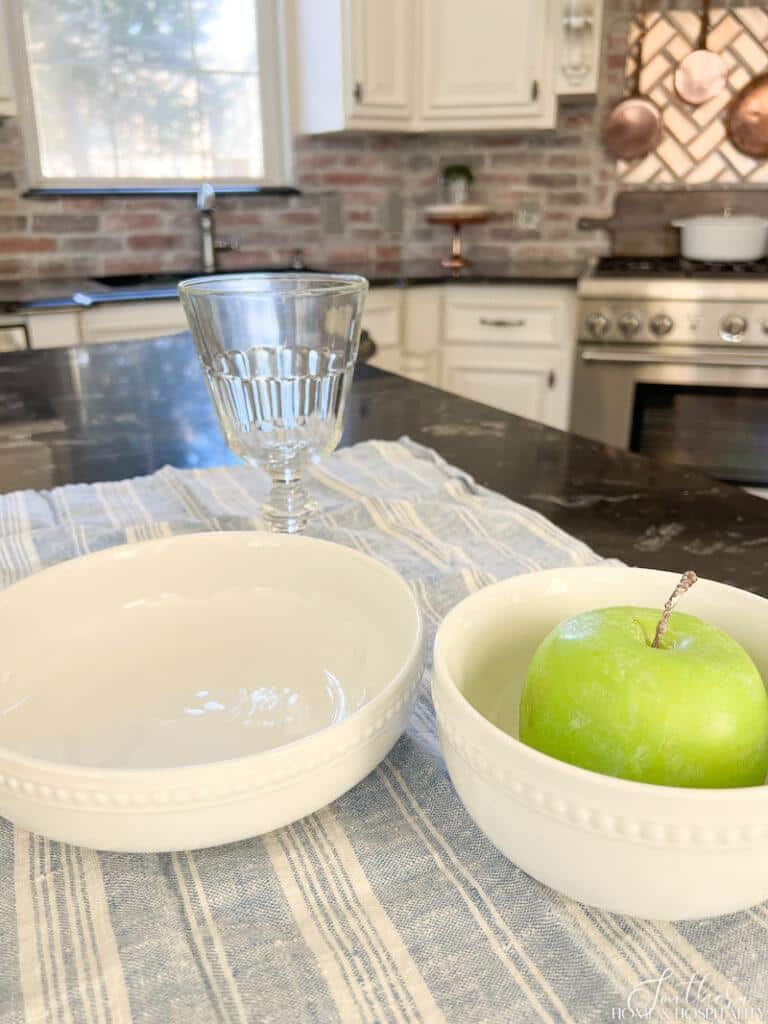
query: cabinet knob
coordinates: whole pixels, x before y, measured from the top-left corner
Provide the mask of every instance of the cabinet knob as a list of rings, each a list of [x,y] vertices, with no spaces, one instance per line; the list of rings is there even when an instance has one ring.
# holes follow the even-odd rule
[[[547,384],[550,389],[554,389],[556,385],[557,379],[556,374],[554,370],[550,370],[547,377]]]
[[[363,84],[361,81],[357,81],[354,86],[353,95],[356,102],[358,103],[362,102],[363,96]]]

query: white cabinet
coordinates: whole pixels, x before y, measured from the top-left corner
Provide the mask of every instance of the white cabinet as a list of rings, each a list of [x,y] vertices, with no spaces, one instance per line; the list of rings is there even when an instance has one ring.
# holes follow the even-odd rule
[[[95,344],[148,339],[178,333],[189,329],[179,300],[169,299],[110,303],[106,303],[86,309],[69,308],[43,313],[30,313],[28,320],[28,335],[31,348],[71,347],[81,344]]]
[[[9,16],[4,4],[0,3],[0,117],[14,116],[17,112],[12,72],[10,61],[9,31]]]
[[[402,371],[401,348],[402,324],[402,289],[382,287],[371,289],[367,297],[362,322],[363,328],[368,331],[376,346],[376,353],[370,361],[371,365],[393,372],[398,373]]]
[[[188,330],[188,324],[179,301],[170,299],[139,302],[109,303],[95,306],[80,313],[81,322],[80,326],[81,340],[86,344],[139,340],[173,334]]]
[[[371,365],[437,386],[487,405],[564,429],[568,426],[576,330],[574,286],[537,284],[482,285],[461,284],[371,288],[361,322],[377,346]],[[33,348],[128,341],[169,335],[189,329],[180,304],[176,299],[137,302],[107,303],[82,310],[70,309],[29,315],[28,326],[30,341]]]
[[[352,85],[349,118],[355,121],[383,120],[407,123],[411,115],[411,46],[402,44],[412,38],[412,0],[350,0],[350,36],[349,55]]]
[[[421,42],[419,86],[420,99],[418,117],[424,127],[457,129],[506,128],[511,126],[546,127],[553,125],[555,104],[552,65],[552,5],[545,1],[514,0],[421,0]]]
[[[402,349],[402,375],[433,386],[439,386],[438,364],[443,322],[443,285],[420,285],[405,289],[403,299],[404,303]]]
[[[439,384],[438,365],[441,333],[443,286],[421,286],[406,287],[379,287],[371,289],[367,298],[362,324],[376,344],[376,353],[370,361],[371,365],[434,386]]]
[[[61,347],[71,347],[79,344],[80,334],[79,313],[75,310],[59,310],[54,312],[38,313],[31,313],[26,324],[30,347],[34,349]]]
[[[413,2],[409,0],[293,0],[293,23],[289,25],[294,119],[299,131],[312,133],[356,129],[404,130],[410,127],[413,113]]]
[[[466,346],[462,347],[447,347],[443,355],[441,384],[444,389],[474,400],[527,418],[562,427],[564,423],[559,413],[562,368],[560,353],[556,350],[541,352],[531,348],[501,352],[495,348]]]
[[[452,284],[371,289],[362,321],[378,348],[371,364],[456,393],[482,403],[563,429],[568,425],[576,329],[575,286],[539,284],[482,285]]]
[[[318,0],[293,0],[293,16],[290,28],[294,108],[297,130],[309,133],[362,129],[418,131],[507,130],[554,127],[555,120],[555,34],[562,0]]]
[[[575,337],[575,288],[556,285],[515,285],[505,286],[449,286],[445,288],[443,337],[440,349],[440,386],[474,400],[564,429],[568,424]]]

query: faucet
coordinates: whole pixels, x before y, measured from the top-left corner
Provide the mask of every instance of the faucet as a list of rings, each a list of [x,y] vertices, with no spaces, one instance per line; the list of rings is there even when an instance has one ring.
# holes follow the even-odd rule
[[[214,188],[209,182],[203,182],[200,186],[197,193],[197,207],[201,241],[201,259],[203,272],[207,274],[215,274],[217,270],[217,263],[216,252],[221,251],[231,251],[239,248],[239,243],[233,240],[217,240],[215,236],[215,228],[214,211],[216,196]]]

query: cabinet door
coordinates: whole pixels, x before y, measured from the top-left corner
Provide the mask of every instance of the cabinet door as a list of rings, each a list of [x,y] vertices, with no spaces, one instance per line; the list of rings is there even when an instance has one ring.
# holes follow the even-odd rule
[[[405,127],[412,114],[412,0],[348,0],[349,50],[350,83],[349,120],[403,122],[397,126]]]
[[[441,384],[443,388],[465,397],[514,414],[562,428],[566,425],[560,412],[562,404],[561,392],[565,384],[565,376],[561,371],[561,357],[558,351],[539,351],[531,349],[519,349],[512,353],[503,354],[497,349],[486,349],[473,346],[446,346],[442,359]]]
[[[0,116],[13,116],[17,113],[10,60],[9,31],[11,27],[11,20],[8,11],[3,9],[4,5],[0,4]]]
[[[154,300],[126,303],[107,303],[81,312],[81,334],[83,343],[90,344],[149,339],[177,333],[188,330],[188,324],[180,303],[176,300]]]
[[[77,346],[80,342],[79,312],[71,310],[62,310],[54,312],[30,314],[27,328],[30,347],[34,349],[66,347]]]
[[[362,321],[362,325],[369,333],[376,346],[376,353],[370,361],[371,365],[393,372],[401,372],[401,347],[402,291],[396,288],[377,288],[370,291],[367,298]]]
[[[421,0],[421,20],[420,119],[427,127],[460,128],[483,127],[487,128],[540,127],[554,124],[554,97],[551,44],[546,46],[551,26],[554,0]]]

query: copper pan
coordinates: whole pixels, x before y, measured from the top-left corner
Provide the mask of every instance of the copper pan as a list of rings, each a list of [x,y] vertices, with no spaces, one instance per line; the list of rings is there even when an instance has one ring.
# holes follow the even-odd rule
[[[710,24],[710,0],[703,0],[702,6],[700,35],[697,48],[685,57],[676,68],[674,79],[675,90],[682,100],[692,105],[699,105],[721,94],[725,87],[728,75],[728,69],[722,56],[707,49],[707,42]]]
[[[728,138],[737,150],[749,156],[761,159],[768,157],[768,73],[764,73],[754,78],[735,95],[728,108],[725,121]]]
[[[641,11],[642,25],[636,46],[635,70],[632,90],[629,95],[618,103],[609,113],[604,126],[604,142],[609,152],[618,159],[630,160],[644,157],[658,145],[662,136],[662,115],[655,103],[641,94],[640,79],[642,60],[642,47],[647,29],[643,7]]]

